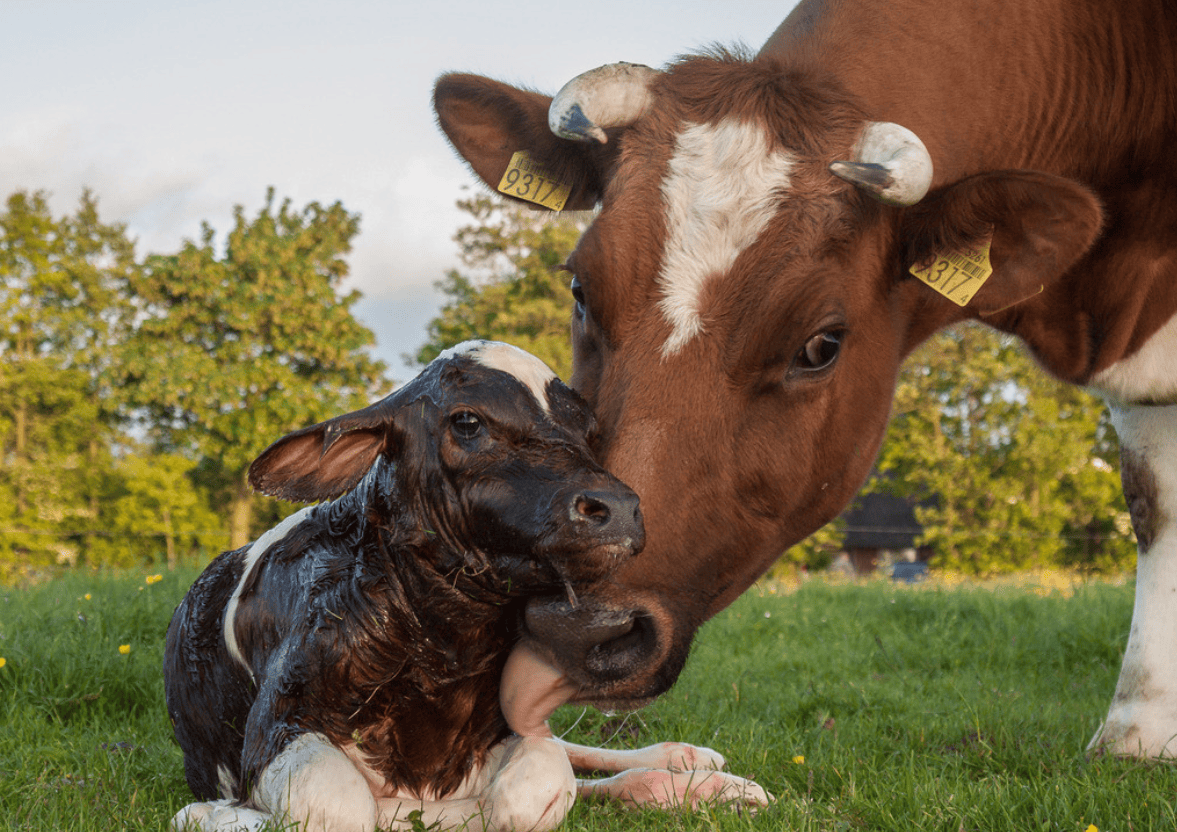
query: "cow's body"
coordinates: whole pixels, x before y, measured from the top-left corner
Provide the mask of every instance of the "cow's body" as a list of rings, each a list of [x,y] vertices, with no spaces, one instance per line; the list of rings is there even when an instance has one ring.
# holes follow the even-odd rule
[[[552,100],[472,76],[448,76],[439,82],[435,102],[443,129],[478,174],[495,185],[512,151],[524,150],[572,187],[571,206],[603,205],[570,261],[578,307],[573,324],[576,365],[573,382],[598,412],[605,465],[642,495],[648,547],[574,611],[555,599],[529,605],[530,648],[564,670],[563,696],[636,704],[674,682],[696,628],[748,587],[785,548],[836,515],[861,485],[878,453],[900,361],[932,332],[963,320],[976,319],[1022,338],[1048,372],[1103,393],[1112,407],[1124,451],[1124,483],[1140,545],[1136,611],[1115,701],[1096,741],[1119,754],[1177,754],[1177,665],[1169,657],[1177,635],[1177,309],[1177,11],[1167,0],[1104,2],[803,0],[754,59],[724,54],[685,59],[661,73],[624,68],[584,75]],[[991,240],[992,277],[962,308],[913,278],[908,268]]]

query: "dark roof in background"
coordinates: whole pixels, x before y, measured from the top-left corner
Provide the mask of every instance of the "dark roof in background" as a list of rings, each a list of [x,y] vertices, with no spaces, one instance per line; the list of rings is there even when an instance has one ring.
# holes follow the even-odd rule
[[[860,494],[850,509],[843,513],[842,518],[846,524],[846,532],[843,544],[844,549],[863,548],[898,549],[915,547],[915,538],[923,532],[922,528],[915,518],[912,502],[904,498],[882,493]]]

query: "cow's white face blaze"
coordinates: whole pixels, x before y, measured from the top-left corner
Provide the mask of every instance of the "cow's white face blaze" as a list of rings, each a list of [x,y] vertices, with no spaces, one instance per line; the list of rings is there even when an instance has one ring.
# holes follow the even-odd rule
[[[702,292],[706,282],[724,276],[743,252],[757,240],[771,220],[789,186],[794,157],[789,152],[772,148],[763,125],[731,119],[715,124],[689,124],[679,133],[662,187],[667,233],[666,251],[659,276],[663,296],[659,305],[672,330],[661,351],[664,356],[673,355],[703,330]]]

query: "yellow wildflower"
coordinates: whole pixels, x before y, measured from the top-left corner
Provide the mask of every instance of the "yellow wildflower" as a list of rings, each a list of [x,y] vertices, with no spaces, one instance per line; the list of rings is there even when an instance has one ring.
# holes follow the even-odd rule
[[[1098,828],[1095,824],[1090,824],[1085,830],[1085,832],[1099,832]]]
[[[3,668],[6,664],[6,658],[2,657],[0,657],[0,668]]]
[[[146,576],[145,580],[148,585],[160,582],[163,578],[162,574],[156,574],[152,575]]]
[[[125,655],[129,654],[131,650],[131,646],[128,644],[123,644],[125,645],[120,645],[118,649],[120,654]]]
[[[805,757],[802,755],[797,755],[792,758],[792,761],[794,764],[801,765],[805,763]]]
[[[84,596],[84,600],[90,601],[92,597],[90,593],[86,593]]]

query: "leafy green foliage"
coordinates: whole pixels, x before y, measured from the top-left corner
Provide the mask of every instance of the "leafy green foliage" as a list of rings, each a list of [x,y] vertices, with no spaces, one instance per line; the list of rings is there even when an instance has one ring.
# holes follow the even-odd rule
[[[100,527],[101,488],[112,464],[111,447],[118,437],[114,416],[107,400],[111,348],[126,334],[132,312],[128,289],[136,269],[132,246],[122,225],[106,225],[99,221],[95,197],[85,192],[74,215],[54,220],[44,194],[16,193],[9,197],[0,216],[0,564],[0,581],[25,566],[77,560]]]
[[[194,482],[195,461],[175,454],[135,454],[120,459],[115,467],[116,485],[109,490],[102,514],[107,518],[109,534],[98,538],[93,545],[93,561],[123,568],[154,563],[162,550],[167,567],[174,568],[183,560],[202,560],[202,556],[226,549],[229,541],[220,519],[212,509],[210,494]]]
[[[290,430],[364,404],[384,391],[383,365],[369,356],[374,336],[351,316],[359,293],[342,291],[347,255],[360,221],[338,204],[293,210],[287,201],[275,207],[272,191],[258,217],[247,219],[240,207],[222,252],[214,251],[212,229],[205,226],[200,244],[188,242],[178,254],[138,259],[122,225],[101,222],[95,197],[84,192],[75,214],[53,218],[45,194],[16,192],[0,212],[0,585],[57,564],[137,565],[156,562],[162,553],[172,567],[194,553],[203,558],[231,544],[220,511],[229,506],[236,543],[248,540],[254,501],[244,482],[245,467],[261,448]],[[282,512],[271,503],[258,503],[267,522]]]
[[[287,432],[367,404],[384,389],[384,365],[369,355],[375,337],[350,314],[359,292],[340,294],[340,285],[348,270],[345,258],[360,222],[338,203],[325,208],[314,202],[301,211],[293,211],[288,200],[275,209],[272,190],[261,212],[250,221],[239,206],[222,255],[213,249],[214,230],[205,225],[201,243],[188,242],[177,255],[148,257],[136,292],[142,303],[137,330],[118,352],[124,408],[139,415],[157,449],[216,464],[210,478],[228,491],[233,505],[230,547],[243,545],[251,537],[250,511],[253,498],[244,479],[247,466],[264,447]]]
[[[416,361],[425,365],[446,348],[468,339],[479,338],[508,341],[538,356],[566,380],[571,375],[571,350],[569,324],[573,303],[568,287],[569,276],[560,269],[588,224],[587,214],[552,215],[480,193],[457,204],[473,218],[473,223],[460,229],[456,236],[462,262],[471,272],[450,271],[437,285],[448,298],[440,314],[429,326],[430,341],[417,352]]]
[[[917,517],[925,528],[924,543],[936,548],[937,564],[976,574],[1061,565],[1108,571],[1132,567],[1136,553],[1128,515],[1120,489],[1116,443],[1102,402],[1078,388],[1053,381],[1038,369],[1018,343],[981,326],[964,326],[934,337],[913,356],[904,369],[896,393],[893,417],[880,458],[879,470],[890,476],[879,486],[908,497],[934,498],[934,505],[917,509]]]

